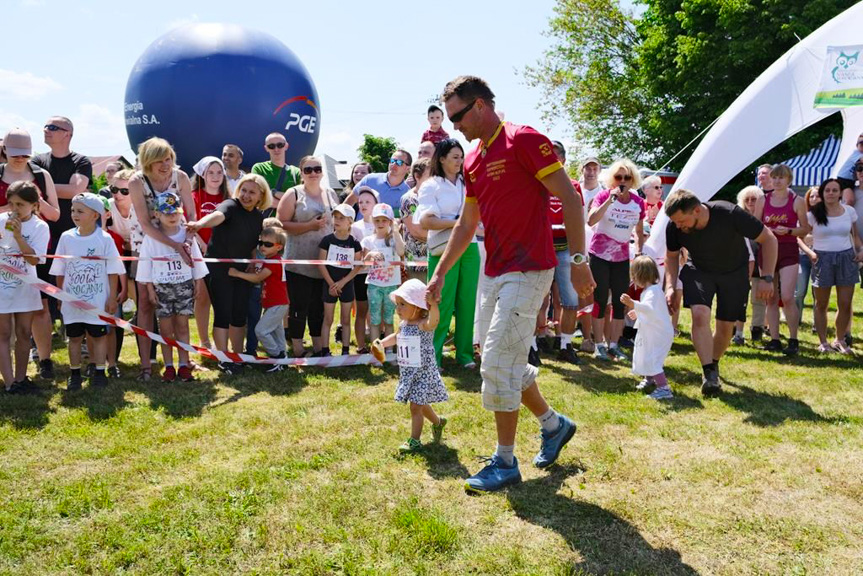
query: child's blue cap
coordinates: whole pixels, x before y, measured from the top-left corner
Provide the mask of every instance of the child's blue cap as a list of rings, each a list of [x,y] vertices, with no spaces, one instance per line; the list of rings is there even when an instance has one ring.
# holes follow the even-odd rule
[[[155,201],[155,211],[165,214],[173,214],[182,210],[179,197],[174,192],[166,191],[168,192],[163,192],[157,195]]]

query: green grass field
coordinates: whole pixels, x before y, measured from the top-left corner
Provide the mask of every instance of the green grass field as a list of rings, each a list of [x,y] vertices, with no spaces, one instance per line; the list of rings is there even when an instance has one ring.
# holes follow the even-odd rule
[[[494,448],[494,418],[480,407],[480,375],[448,365],[445,380],[452,399],[438,410],[450,419],[443,443],[402,459],[395,449],[409,434],[408,408],[393,402],[397,368],[295,369],[271,376],[251,372],[230,378],[212,370],[194,384],[135,383],[134,346],[126,345],[122,368],[128,376],[103,390],[63,391],[66,368],[60,368],[56,387],[42,383],[42,396],[0,396],[0,574],[860,574],[863,570],[863,375],[860,357],[817,356],[809,311],[801,331],[803,353],[790,361],[748,346],[732,348],[722,363],[724,395],[707,401],[700,395],[700,370],[687,337],[678,338],[666,369],[677,397],[662,405],[633,391],[637,380],[625,365],[600,366],[592,358],[576,368],[545,360],[539,384],[554,406],[575,419],[580,429],[555,466],[542,472],[529,465],[539,445],[537,422],[523,410],[516,448],[525,482],[505,492],[478,497],[465,495],[461,485]],[[63,347],[55,353],[59,367],[67,361]],[[863,319],[857,311],[855,333],[860,336]]]

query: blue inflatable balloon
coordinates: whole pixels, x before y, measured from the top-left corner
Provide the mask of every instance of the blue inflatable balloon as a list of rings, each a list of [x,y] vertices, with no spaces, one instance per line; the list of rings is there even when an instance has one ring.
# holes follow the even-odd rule
[[[220,157],[223,145],[229,143],[238,145],[244,152],[243,166],[270,159],[264,148],[264,139],[270,132],[281,132],[288,140],[287,162],[296,165],[302,156],[314,153],[320,129],[320,109],[316,89],[306,68],[288,47],[271,35],[235,25],[199,23],[177,28],[159,38],[149,46],[135,64],[126,86],[124,112],[128,138],[133,149],[152,136],[163,137],[175,147],[180,165],[187,171],[201,158],[208,155]]]

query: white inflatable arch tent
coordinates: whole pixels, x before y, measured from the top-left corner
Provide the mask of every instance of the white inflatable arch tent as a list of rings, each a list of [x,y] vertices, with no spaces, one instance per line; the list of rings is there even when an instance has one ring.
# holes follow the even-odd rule
[[[719,118],[695,150],[678,177],[673,189],[684,188],[692,191],[704,201],[708,200],[733,177],[752,162],[786,139],[838,111],[843,115],[844,127],[842,141],[838,156],[840,164],[855,149],[857,136],[863,131],[863,107],[849,108],[815,108],[814,103],[829,46],[853,45],[862,42],[858,24],[863,20],[863,1],[833,18],[788,51],[756,79]],[[662,212],[656,219],[645,251],[661,262],[665,256],[665,229],[668,218]]]

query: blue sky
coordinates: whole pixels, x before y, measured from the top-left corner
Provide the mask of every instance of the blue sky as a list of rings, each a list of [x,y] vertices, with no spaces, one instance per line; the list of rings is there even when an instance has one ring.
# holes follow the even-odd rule
[[[519,70],[540,58],[549,40],[542,35],[554,5],[554,0],[471,2],[447,0],[432,3],[367,1],[363,2],[226,2],[217,0],[206,3],[156,0],[140,3],[75,0],[4,0],[4,20],[13,24],[4,31],[4,56],[0,62],[0,132],[21,125],[32,132],[36,152],[48,149],[41,141],[41,126],[50,114],[69,116],[77,126],[72,148],[91,155],[122,153],[129,149],[123,118],[123,100],[126,82],[134,62],[152,41],[175,27],[194,22],[230,22],[268,32],[283,41],[309,69],[318,90],[322,115],[318,151],[352,162],[364,132],[392,137],[414,151],[426,125],[426,103],[450,79],[465,72],[486,78],[496,93],[498,106],[512,122],[533,125],[554,137],[566,140],[565,125],[544,126],[537,107],[542,93],[525,85]]]

